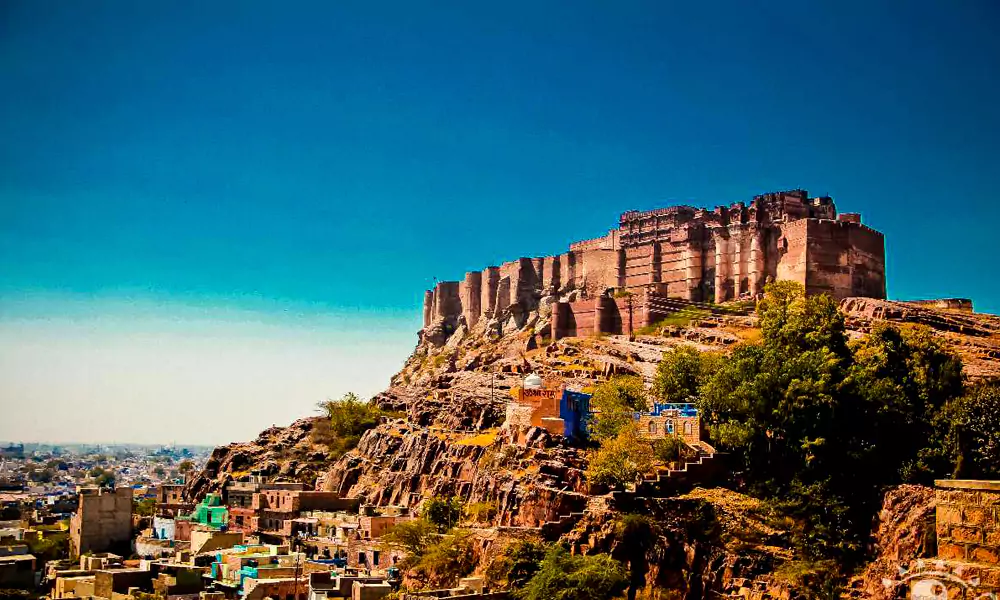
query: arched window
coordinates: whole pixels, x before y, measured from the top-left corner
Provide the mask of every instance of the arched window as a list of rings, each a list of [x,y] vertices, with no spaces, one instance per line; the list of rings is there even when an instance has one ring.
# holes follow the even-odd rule
[[[668,419],[666,422],[666,433],[673,433],[674,431],[674,423],[672,419]]]
[[[657,433],[657,429],[656,422],[651,420],[649,423],[648,429],[650,434],[654,435]]]
[[[684,432],[686,435],[690,435],[692,433],[692,429],[691,422],[687,420],[684,424]]]

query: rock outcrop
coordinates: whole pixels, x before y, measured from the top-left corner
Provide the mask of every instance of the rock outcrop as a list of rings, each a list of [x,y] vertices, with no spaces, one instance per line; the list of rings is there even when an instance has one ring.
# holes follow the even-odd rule
[[[200,498],[208,493],[221,491],[225,484],[255,472],[270,479],[302,482],[312,486],[320,472],[327,466],[329,457],[325,449],[314,443],[311,435],[318,417],[299,419],[287,427],[272,427],[265,430],[252,442],[233,443],[215,449],[201,472],[189,481],[185,490],[186,497],[194,499]]]
[[[961,303],[962,308],[952,308],[950,303],[942,301],[940,307],[931,302],[905,302],[860,298],[846,298],[841,303],[840,307],[847,317],[848,328],[857,334],[868,332],[873,321],[886,321],[898,323],[912,323],[929,327],[954,351],[963,359],[965,376],[974,379],[1000,377],[1000,316],[972,312],[970,303]]]
[[[899,567],[905,568],[915,559],[935,556],[935,494],[932,488],[916,485],[902,485],[889,490],[885,495],[882,508],[878,515],[877,522],[872,541],[872,560],[861,574],[851,581],[849,587],[852,597],[876,600],[890,600],[896,590],[884,586],[883,580],[897,578]]]
[[[419,344],[387,389],[372,399],[389,416],[362,436],[356,448],[334,459],[315,439],[316,419],[302,419],[285,428],[271,427],[253,441],[217,448],[203,471],[188,484],[188,495],[195,498],[255,471],[269,478],[293,480],[375,504],[417,507],[431,496],[458,496],[468,503],[491,503],[497,515],[476,530],[483,540],[482,557],[496,552],[503,540],[520,535],[562,540],[578,552],[624,553],[613,530],[622,513],[648,514],[657,524],[657,543],[646,564],[646,585],[674,590],[683,598],[701,598],[727,594],[750,598],[789,596],[788,586],[769,574],[792,555],[784,532],[773,529],[753,499],[724,489],[696,490],[684,496],[654,499],[609,493],[586,482],[586,451],[537,427],[513,443],[513,434],[503,428],[510,393],[529,372],[561,381],[570,388],[585,390],[613,375],[632,374],[651,382],[664,350],[678,344],[691,344],[701,350],[724,350],[733,344],[760,339],[755,318],[744,309],[694,312],[633,335],[578,336],[553,341],[542,338],[537,327],[550,317],[542,301],[536,310],[524,311],[520,305],[493,308],[490,318],[452,326],[436,320],[421,332]],[[971,377],[1000,375],[1000,318],[931,305],[848,298],[842,304],[852,337],[861,336],[878,320],[925,325],[962,356]],[[851,583],[855,597],[879,598],[882,577],[896,567],[926,553],[933,494],[925,488],[906,485],[887,494],[873,543],[875,561]]]

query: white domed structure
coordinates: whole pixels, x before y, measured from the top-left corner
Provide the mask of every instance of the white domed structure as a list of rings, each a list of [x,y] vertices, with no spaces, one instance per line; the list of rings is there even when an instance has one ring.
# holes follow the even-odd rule
[[[543,386],[543,381],[541,377],[536,374],[532,373],[525,378],[523,384],[523,389],[541,389]]]

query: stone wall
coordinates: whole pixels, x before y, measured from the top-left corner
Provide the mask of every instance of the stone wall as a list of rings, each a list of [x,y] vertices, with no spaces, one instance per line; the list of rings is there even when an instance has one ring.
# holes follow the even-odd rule
[[[938,558],[1000,567],[1000,481],[952,480],[941,480],[936,482],[936,511],[938,550]]]
[[[588,311],[600,311],[595,302],[610,289],[654,287],[665,297],[696,302],[720,302],[759,295],[768,280],[793,280],[805,285],[807,293],[828,293],[839,299],[852,296],[885,298],[884,240],[882,234],[862,224],[860,215],[854,213],[838,214],[830,197],[810,198],[803,189],[759,195],[748,205],[740,202],[711,211],[684,205],[644,212],[632,211],[621,214],[619,225],[605,236],[571,244],[567,253],[549,257],[523,258],[477,272],[467,272],[462,282],[441,282],[424,294],[424,329],[438,322],[446,333],[454,330],[462,320],[467,328],[511,310],[516,319],[538,308],[540,299],[551,296],[570,303],[590,299],[590,308],[572,309],[563,321],[565,331],[594,331]]]
[[[105,551],[117,545],[130,543],[132,532],[132,514],[133,494],[131,488],[122,487],[113,490],[90,488],[86,488],[80,491],[78,508],[71,518],[70,527],[70,555],[76,557],[87,552],[98,552]]]

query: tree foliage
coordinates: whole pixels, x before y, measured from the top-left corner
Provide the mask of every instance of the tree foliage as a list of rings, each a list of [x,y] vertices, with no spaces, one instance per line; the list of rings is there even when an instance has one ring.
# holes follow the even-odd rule
[[[565,549],[559,546],[553,546],[547,553],[538,570],[523,588],[515,592],[515,597],[522,600],[608,600],[621,594],[628,586],[628,577],[622,563],[605,554],[587,555],[572,555]]]
[[[353,393],[348,393],[338,400],[327,400],[319,403],[318,408],[324,413],[327,419],[316,424],[313,431],[313,438],[316,443],[325,445],[329,448],[331,456],[338,457],[356,447],[362,435],[367,431],[377,426],[382,415],[381,411],[373,403],[364,401]]]
[[[641,378],[632,376],[619,376],[601,384],[597,387],[590,401],[590,406],[594,414],[588,426],[589,434],[597,440],[605,440],[615,437],[624,428],[634,422],[634,413],[648,409],[648,402],[646,392]]]
[[[504,588],[509,589],[518,589],[523,588],[538,570],[542,561],[545,557],[547,547],[543,544],[528,540],[518,540],[504,548],[503,552],[491,562],[487,570],[486,574],[489,579]]]
[[[603,440],[599,448],[591,453],[587,475],[592,482],[620,488],[637,481],[640,476],[652,469],[653,453],[652,444],[640,437],[636,424],[632,421],[621,429],[615,437]]]
[[[426,549],[437,537],[437,528],[421,517],[413,520],[396,523],[393,527],[384,533],[381,539],[383,543],[401,548],[412,556],[421,556]]]
[[[718,354],[698,351],[695,347],[688,344],[676,346],[665,352],[658,366],[653,386],[653,393],[659,399],[665,402],[679,403],[688,402],[697,395],[700,388],[715,370],[720,358]]]
[[[433,587],[450,586],[456,584],[459,578],[469,575],[475,567],[475,553],[470,534],[465,531],[457,531],[450,534],[438,537],[435,541],[428,545],[421,554],[417,556],[410,567],[410,573],[411,577],[426,586]]]
[[[134,513],[140,516],[152,516],[155,512],[155,499],[151,498],[146,498],[138,502],[134,503]]]
[[[447,498],[443,497],[435,496],[426,501],[422,509],[421,514],[422,518],[437,528],[438,531],[442,533],[451,529],[459,523],[463,513],[463,505],[460,499],[456,497]]]
[[[858,558],[884,487],[903,481],[927,481],[946,470],[948,427],[943,423],[949,404],[962,394],[961,361],[945,349],[925,328],[875,323],[869,336],[851,345],[847,339],[844,318],[834,300],[825,295],[805,296],[802,287],[789,281],[769,284],[757,308],[763,335],[759,342],[739,344],[725,361],[716,361],[710,372],[698,371],[703,378],[696,391],[703,418],[710,424],[713,442],[741,460],[741,479],[760,495],[774,499],[779,507],[801,525],[795,536],[806,560]],[[661,370],[678,372],[670,379],[690,383],[693,359],[673,359]]]
[[[496,517],[498,510],[496,503],[492,502],[475,502],[467,505],[464,509],[465,516],[477,523],[489,523]]]
[[[949,407],[947,423],[948,430],[945,435],[945,444],[954,467],[955,478],[978,479],[1000,479],[1000,381],[980,383],[971,389],[967,395],[959,399]]]
[[[657,529],[654,521],[645,515],[633,514],[625,514],[615,524],[615,532],[617,540],[616,551],[611,555],[629,566],[628,600],[635,600],[637,592],[646,586],[646,576],[648,568],[648,559],[657,545],[658,538]]]

